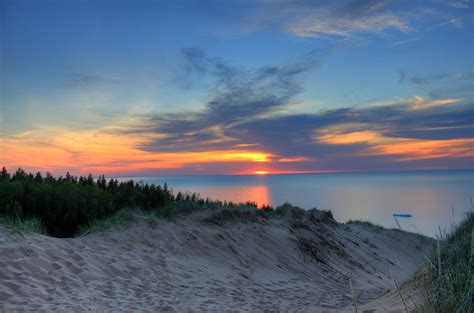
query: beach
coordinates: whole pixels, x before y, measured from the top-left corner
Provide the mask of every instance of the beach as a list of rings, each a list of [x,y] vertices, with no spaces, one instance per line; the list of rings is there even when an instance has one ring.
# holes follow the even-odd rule
[[[315,210],[303,212],[288,208],[282,216],[268,217],[250,212],[228,209],[198,211],[171,219],[137,217],[134,221],[77,238],[56,238],[13,230],[0,225],[0,311],[121,312],[241,312],[354,312],[354,298],[360,310],[375,312],[405,312],[405,305],[412,309],[420,292],[412,278],[426,262],[422,254],[428,254],[433,240],[421,235],[359,222],[342,224],[334,220],[329,213]]]

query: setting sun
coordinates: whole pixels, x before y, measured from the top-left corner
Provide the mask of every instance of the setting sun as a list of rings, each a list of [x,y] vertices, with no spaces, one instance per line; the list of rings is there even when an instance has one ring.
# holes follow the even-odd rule
[[[254,172],[256,173],[254,174],[261,175],[265,175],[269,173],[267,171],[259,170]]]

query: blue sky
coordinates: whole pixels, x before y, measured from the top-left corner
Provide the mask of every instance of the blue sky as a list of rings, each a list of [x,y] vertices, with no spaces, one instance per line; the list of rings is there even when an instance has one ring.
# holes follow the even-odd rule
[[[471,1],[264,1],[40,1],[5,0],[0,3],[1,35],[1,143],[4,147],[0,160],[8,166],[59,172],[66,170],[77,172],[101,171],[113,175],[136,174],[252,173],[258,170],[278,173],[293,172],[451,168],[473,168],[473,12]]]

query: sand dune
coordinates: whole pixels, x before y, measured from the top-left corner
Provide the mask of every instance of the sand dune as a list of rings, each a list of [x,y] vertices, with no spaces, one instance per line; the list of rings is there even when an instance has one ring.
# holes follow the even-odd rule
[[[326,312],[353,311],[349,276],[353,282],[359,306],[364,310],[387,311],[403,310],[403,305],[394,289],[394,279],[400,283],[407,281],[423,263],[422,252],[426,252],[431,242],[429,238],[396,230],[389,230],[364,224],[339,224],[322,212],[308,212],[301,219],[288,216],[271,218],[224,215],[215,216],[215,211],[201,211],[169,221],[139,218],[129,224],[79,238],[61,239],[9,230],[0,225],[0,312],[24,311],[101,312],[133,311],[208,312],[243,311]],[[403,286],[408,305],[412,307],[416,291],[408,281]]]

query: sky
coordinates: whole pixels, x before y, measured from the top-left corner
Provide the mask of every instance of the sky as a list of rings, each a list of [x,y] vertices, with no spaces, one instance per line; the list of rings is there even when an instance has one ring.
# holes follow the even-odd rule
[[[0,164],[11,170],[21,167],[28,171],[49,171],[55,175],[92,173],[118,177],[129,176],[328,172],[338,171],[376,171],[474,168],[474,68],[473,7],[471,1],[454,0],[410,1],[320,1],[294,0],[216,1],[30,0],[0,0]]]

